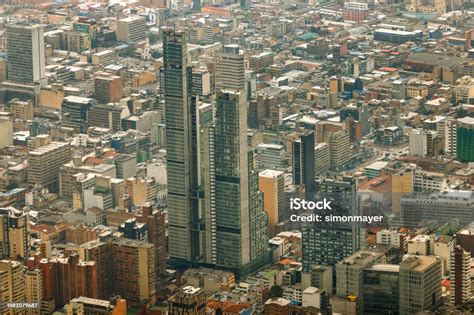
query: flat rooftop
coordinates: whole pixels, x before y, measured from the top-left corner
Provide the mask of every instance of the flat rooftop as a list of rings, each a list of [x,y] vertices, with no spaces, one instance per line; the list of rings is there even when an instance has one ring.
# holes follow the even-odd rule
[[[259,175],[260,177],[275,178],[283,174],[285,172],[280,171],[267,169],[259,173]]]
[[[458,57],[432,53],[420,52],[422,53],[416,53],[407,57],[406,62],[418,63],[444,67],[455,67],[467,62],[467,59]]]

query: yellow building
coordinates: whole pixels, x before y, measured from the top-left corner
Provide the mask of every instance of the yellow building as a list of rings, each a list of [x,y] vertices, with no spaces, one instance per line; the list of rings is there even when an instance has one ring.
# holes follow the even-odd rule
[[[152,243],[138,241],[127,239],[122,239],[112,243],[112,247],[113,265],[111,266],[114,270],[113,277],[113,281],[116,293],[127,300],[130,304],[135,305],[142,303],[144,301],[148,301],[152,306],[156,300],[156,278],[155,251]]]
[[[280,171],[272,170],[267,169],[259,173],[259,189],[264,195],[264,209],[268,215],[269,223],[269,236],[274,237],[278,233],[277,228],[278,224],[284,221],[285,206],[284,195],[284,173]]]
[[[0,301],[10,303],[25,303],[25,292],[24,269],[23,265],[19,261],[2,260],[0,263]],[[2,315],[24,314],[24,310],[20,309],[10,308],[6,310],[2,310]]]
[[[7,117],[1,117],[0,120],[0,136],[1,134],[0,141],[0,149],[2,149],[8,146],[12,146],[13,144],[13,122]]]
[[[3,82],[7,80],[7,63],[6,59],[0,59],[0,82]]]
[[[428,96],[429,91],[428,86],[422,85],[410,85],[406,87],[407,96],[410,98],[420,97],[424,98]]]
[[[56,109],[61,110],[61,106],[65,96],[64,89],[62,84],[51,84],[53,85],[41,89],[39,97],[39,105],[44,107]]]
[[[392,175],[392,209],[393,213],[400,213],[401,209],[401,199],[404,195],[408,195],[413,193],[414,179],[414,175],[412,169],[405,169],[397,173]]]
[[[472,99],[474,99],[474,79],[470,76],[464,76],[456,81],[456,85],[455,89],[456,95],[456,100],[457,102],[469,104]]]
[[[8,105],[12,114],[12,115],[15,119],[26,120],[33,120],[34,110],[33,104],[31,100],[27,101],[22,101],[17,99],[12,101],[8,104]]]
[[[25,274],[25,298],[27,303],[35,304],[38,305],[38,309],[40,307],[43,296],[43,291],[42,274],[41,269],[33,269],[31,270],[27,270]],[[35,308],[28,308],[26,314],[31,315],[38,314],[38,310]]]
[[[151,83],[156,82],[157,78],[155,74],[149,71],[143,71],[133,76],[132,83],[132,87],[137,88],[135,87],[140,87]]]
[[[132,201],[136,205],[141,205],[147,202],[151,202],[157,198],[157,193],[156,180],[148,178],[147,179],[143,178],[129,178],[126,182],[126,190]]]
[[[8,208],[0,208],[0,259],[13,258],[17,258],[19,257],[24,258],[28,256],[28,217],[23,211],[10,207]]]
[[[339,91],[339,82],[337,78],[331,78],[329,84],[330,91],[333,92],[338,93]]]

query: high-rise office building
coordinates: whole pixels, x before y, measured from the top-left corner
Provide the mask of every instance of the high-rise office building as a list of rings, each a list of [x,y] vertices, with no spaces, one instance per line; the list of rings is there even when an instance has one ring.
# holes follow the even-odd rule
[[[474,136],[474,118],[470,117],[465,117],[457,120],[456,150],[457,155],[457,159],[463,162],[474,162],[474,143],[472,140]]]
[[[201,189],[205,198],[200,198],[200,207],[203,213],[204,227],[203,243],[207,245],[203,247],[203,259],[207,262],[213,264],[217,264],[217,243],[216,234],[217,230],[216,219],[216,203],[215,199],[216,193],[215,180],[216,182],[215,171],[215,129],[213,125],[207,125],[202,128],[200,141],[201,145],[200,150],[200,167],[202,172],[201,181]]]
[[[425,194],[420,193],[413,196],[401,197],[401,218],[404,227],[415,227],[419,226],[420,222],[434,220],[444,223],[450,220],[458,220],[460,225],[464,226],[473,221],[474,195],[473,191],[451,191],[439,193]]]
[[[205,97],[210,95],[212,91],[211,90],[211,75],[208,69],[206,68],[193,68],[192,71],[192,91],[193,95],[197,95],[201,97]]]
[[[329,170],[330,166],[330,149],[328,144],[324,142],[322,143],[318,143],[315,147],[315,176],[321,175]]]
[[[315,191],[315,177],[314,173],[315,159],[315,146],[314,131],[309,131],[302,134],[300,138],[292,142],[292,163],[293,183],[296,185],[301,185],[305,187],[305,199],[313,199]]]
[[[273,169],[277,168],[285,168],[286,164],[285,151],[285,147],[280,144],[272,144],[262,143],[256,146],[256,150],[259,155],[261,164],[263,168]]]
[[[96,105],[96,101],[94,99],[90,98],[74,96],[68,96],[64,98],[62,105],[62,117],[63,125],[67,127],[74,128],[75,132],[80,133],[87,133],[87,129],[89,121],[90,112],[92,108]]]
[[[117,25],[116,34],[117,41],[130,42],[135,42],[144,41],[147,35],[146,32],[146,21],[144,17],[140,16],[131,16],[124,18],[117,21]]]
[[[335,224],[326,224],[326,227],[323,226],[315,228],[314,224],[309,224],[302,227],[302,256],[303,268],[307,269],[313,264],[334,266],[338,262],[353,253],[352,242],[352,231],[350,226],[335,226]]]
[[[464,250],[461,246],[457,245],[451,253],[451,268],[450,272],[451,292],[451,304],[458,305],[466,303],[470,301],[472,296],[470,264],[471,258],[471,253]]]
[[[348,131],[344,130],[340,130],[329,135],[328,140],[330,151],[330,163],[332,169],[338,170],[351,160],[351,152],[350,137]]]
[[[59,192],[59,171],[60,167],[71,159],[71,148],[69,143],[53,142],[50,141],[48,136],[41,135],[35,138],[42,137],[43,139],[42,145],[29,152],[28,157],[28,186],[32,188],[38,185],[48,189],[52,192]]]
[[[215,128],[213,124],[214,118],[213,105],[202,103],[197,109],[196,113],[198,117],[196,117],[197,127],[196,140],[198,155],[198,163],[200,173],[198,177],[198,184],[200,192],[199,205],[200,213],[202,213],[201,219],[204,224],[199,228],[202,235],[202,241],[201,245],[202,251],[202,261],[214,265],[217,263],[216,215],[215,188]]]
[[[127,106],[121,105],[108,103],[110,104],[98,104],[92,107],[89,113],[88,125],[90,126],[111,129],[109,130],[115,131],[119,131],[122,127],[122,123],[121,119],[129,115],[129,111]]]
[[[345,223],[341,222],[317,222],[302,226],[302,235],[303,267],[308,268],[313,264],[332,266],[349,256],[360,248],[361,230],[360,224],[356,222]],[[345,216],[356,216],[360,213],[356,191],[356,181],[351,177],[342,177],[340,178],[328,178],[322,179],[316,182],[316,188],[318,192],[318,200],[322,200],[326,198],[331,201],[332,210],[318,210],[318,214],[323,216],[331,214]]]
[[[259,173],[259,190],[263,192],[264,200],[264,209],[268,215],[269,229],[269,238],[274,237],[279,232],[278,225],[286,220],[285,213],[285,205],[284,182],[284,173],[280,171],[266,170]]]
[[[258,191],[258,176],[256,182],[250,183],[255,178],[250,179],[251,170],[249,168],[249,154],[247,150],[247,138],[246,134],[247,120],[244,92],[235,90],[217,91],[217,99],[215,137],[215,193],[217,233],[217,266],[233,270],[237,273],[245,273],[246,267],[264,254],[266,249],[262,252],[262,237],[251,237],[251,233],[256,231],[250,227],[256,224],[262,226],[265,222],[258,221],[262,219],[263,208],[258,196],[253,195]],[[254,248],[261,248],[255,252]]]
[[[7,24],[7,31],[8,53],[8,65],[7,78],[11,81],[30,84],[39,81],[45,77],[45,57],[44,28],[40,25]]]
[[[186,263],[200,259],[201,253],[199,237],[198,223],[199,217],[198,200],[193,192],[197,192],[198,187],[197,143],[196,116],[192,109],[196,104],[192,102],[190,81],[191,77],[191,69],[188,58],[186,34],[182,32],[166,29],[163,34],[164,82],[165,87],[164,92],[166,123],[167,161],[168,202],[169,228],[169,255],[172,261]]]
[[[263,193],[259,191],[258,174],[254,166],[255,165],[254,158],[255,152],[252,150],[248,150],[249,187],[248,185],[249,194],[249,198],[250,240],[250,254],[251,262],[247,267],[241,270],[241,274],[247,274],[261,267],[269,262],[268,241],[269,237],[268,222],[268,216],[264,209],[264,202]]]
[[[340,297],[356,296],[359,303],[357,310],[357,314],[364,314],[364,296],[363,277],[364,269],[378,263],[386,263],[386,257],[384,252],[375,252],[371,250],[360,250],[337,264],[336,265],[336,295]]]
[[[364,294],[363,303],[363,310],[364,314],[376,315],[381,314],[398,314],[399,306],[399,265],[383,264],[376,264],[363,270],[363,290]]]
[[[244,55],[240,53],[239,46],[234,44],[235,45],[225,45],[222,53],[217,54],[217,59],[215,65],[215,82],[216,90],[224,89],[244,91],[246,90],[246,83],[245,72]]]
[[[399,305],[400,315],[411,315],[423,310],[429,310],[439,305],[442,300],[442,292],[440,283],[442,279],[442,260],[436,256],[409,256],[400,263],[400,274],[399,278],[400,284],[400,296]]]
[[[95,97],[99,104],[103,104],[114,103],[119,101],[122,97],[122,77],[118,76],[111,75],[107,73],[102,73],[97,76],[94,79],[95,93]]]
[[[170,30],[164,30],[164,55],[163,78],[166,119],[168,191],[170,256],[173,263],[178,264],[210,263],[222,268],[230,269],[239,274],[245,274],[258,264],[266,262],[268,231],[266,214],[263,210],[263,196],[258,190],[258,175],[253,168],[252,153],[248,153],[246,136],[247,124],[245,98],[245,82],[226,75],[218,89],[215,126],[211,115],[206,115],[206,106],[200,106],[193,94],[185,33]],[[231,62],[230,69],[245,75],[243,56],[239,55],[238,51],[225,50],[224,54],[230,56]]]
[[[9,258],[13,259],[24,258],[28,257],[29,251],[28,224],[28,215],[23,211],[11,207],[7,208],[0,208],[0,259],[5,259]]]

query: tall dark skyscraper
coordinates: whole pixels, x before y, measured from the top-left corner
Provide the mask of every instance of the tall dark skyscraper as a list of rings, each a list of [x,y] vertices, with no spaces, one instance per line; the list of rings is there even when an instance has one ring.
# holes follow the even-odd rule
[[[314,132],[310,131],[303,133],[299,139],[292,142],[292,150],[293,154],[292,161],[293,183],[296,185],[301,185],[305,187],[305,199],[311,199],[314,197],[315,189],[315,175],[314,171],[315,161],[315,145]]]
[[[167,158],[168,201],[169,221],[169,255],[172,261],[183,263],[195,261],[200,255],[200,246],[198,226],[199,216],[198,201],[196,194],[198,187],[197,175],[198,173],[196,140],[194,141],[196,129],[195,115],[193,113],[194,104],[191,95],[191,69],[189,65],[187,47],[186,36],[182,31],[164,30],[163,48],[164,62],[164,92],[166,123]]]
[[[317,223],[313,223],[303,226],[302,231],[303,266],[308,269],[312,264],[325,265],[334,265],[338,262],[351,255],[360,248],[360,239],[361,231],[359,223],[351,222],[321,222]],[[325,216],[326,215],[350,216],[359,215],[359,208],[357,200],[356,187],[356,183],[352,177],[342,177],[340,178],[330,178],[319,180],[316,184],[318,200],[322,200],[326,198],[332,201],[331,206],[333,210],[318,210],[318,214]]]
[[[238,275],[246,274],[267,261],[268,219],[263,208],[263,197],[258,188],[258,173],[253,170],[252,155],[248,152],[247,137],[247,112],[245,86],[240,89],[234,87],[234,82],[224,80],[218,89],[216,99],[215,122],[208,105],[200,103],[197,97],[192,96],[192,73],[188,60],[186,37],[183,33],[165,29],[163,46],[164,62],[164,91],[166,122],[168,193],[169,227],[169,255],[173,264],[184,266],[206,264],[233,271]],[[237,55],[232,67],[236,75],[243,78],[244,69],[242,56]]]
[[[258,174],[253,168],[253,152],[248,150],[247,137],[247,113],[244,56],[240,53],[238,45],[225,45],[222,53],[218,55],[216,66],[216,84],[217,94],[214,136],[215,186],[215,198],[210,195],[210,200],[215,200],[216,234],[216,265],[221,268],[228,269],[241,276],[257,269],[267,262],[268,224],[268,217],[263,208],[263,196],[258,187]]]
[[[251,170],[246,136],[247,120],[244,91],[232,90],[222,90],[217,92],[217,100],[215,134],[215,188],[217,235],[217,266],[232,270],[238,274],[245,274],[247,269],[262,258],[266,251],[266,243],[268,239],[268,220],[263,209],[263,201],[262,196],[258,194],[258,174]],[[263,231],[258,229],[265,227]]]
[[[250,264],[241,269],[241,273],[248,273],[259,268],[268,262],[268,257],[269,221],[268,216],[264,209],[264,201],[263,194],[259,189],[259,184],[258,173],[254,168],[254,160],[253,162],[254,153],[253,149],[248,151],[249,175],[249,198],[250,238],[250,257],[251,261]]]
[[[246,116],[246,108],[243,102],[243,96],[239,91],[231,90],[217,91],[216,126],[216,144],[215,148],[216,168],[216,198],[217,220],[217,238],[221,241],[217,242],[218,265],[237,268],[250,262],[249,212],[248,169],[247,143],[246,136],[241,127],[244,122],[240,119]]]

